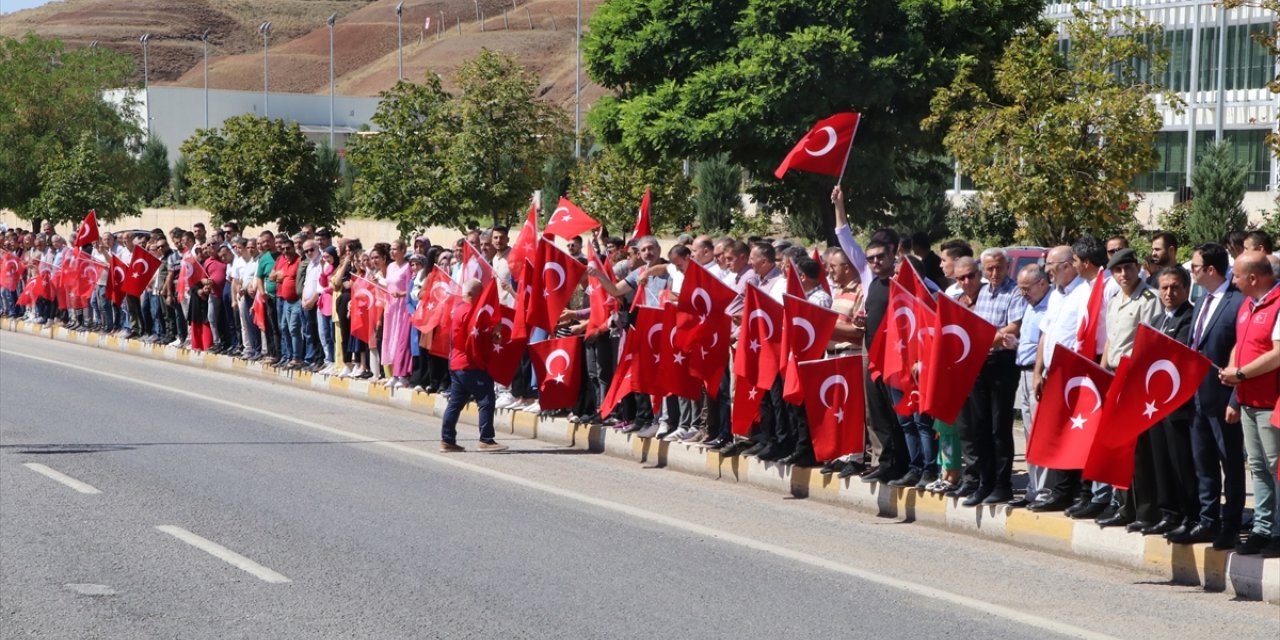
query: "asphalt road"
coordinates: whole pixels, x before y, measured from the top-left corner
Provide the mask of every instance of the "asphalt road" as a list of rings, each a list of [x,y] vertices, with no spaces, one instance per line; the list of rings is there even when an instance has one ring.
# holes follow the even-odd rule
[[[437,454],[438,421],[395,409],[238,376],[5,332],[0,333],[0,638],[904,638],[957,637],[1275,638],[1280,636],[1280,609],[1085,562],[622,461],[517,439],[508,454]],[[475,430],[464,426],[461,443],[474,447]]]

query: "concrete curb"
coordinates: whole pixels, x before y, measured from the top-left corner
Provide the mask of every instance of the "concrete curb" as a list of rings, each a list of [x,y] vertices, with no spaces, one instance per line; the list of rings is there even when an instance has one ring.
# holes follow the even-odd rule
[[[1208,591],[1223,591],[1237,598],[1280,604],[1280,558],[1269,559],[1213,550],[1209,545],[1172,545],[1162,538],[1130,534],[1118,529],[1101,529],[1090,521],[1072,521],[1059,513],[1037,514],[1003,505],[962,507],[959,500],[929,493],[822,475],[813,469],[796,468],[749,458],[724,458],[700,446],[641,438],[604,428],[574,425],[563,419],[543,419],[527,412],[496,410],[495,427],[498,432],[604,454],[723,481],[736,482],[910,522],[918,522],[1045,551],[1138,570],[1163,577],[1177,584],[1202,585]],[[443,414],[447,399],[442,396],[387,389],[367,382],[288,371],[228,357],[39,325],[4,318],[1,329],[190,365],[257,375],[288,384],[394,406],[437,417]],[[460,417],[461,423],[475,425],[479,416],[474,405],[467,406]]]

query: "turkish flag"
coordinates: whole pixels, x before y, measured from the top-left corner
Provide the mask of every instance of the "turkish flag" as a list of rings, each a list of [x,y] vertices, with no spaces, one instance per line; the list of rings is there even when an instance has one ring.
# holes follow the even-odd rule
[[[37,276],[27,281],[16,301],[19,306],[27,306],[34,305],[37,300],[41,297],[41,279]]]
[[[541,328],[549,332],[554,332],[561,313],[567,305],[575,289],[585,273],[586,267],[547,240],[539,240],[538,258],[529,285],[533,292],[526,301],[526,320],[529,325]]]
[[[634,390],[634,365],[639,336],[636,331],[629,331],[623,343],[622,351],[609,388],[601,402],[600,413],[601,417],[607,417],[612,413],[618,402]]]
[[[258,292],[255,296],[252,306],[252,317],[254,325],[261,331],[266,331],[267,316],[265,296],[262,292]]]
[[[107,267],[107,266],[90,258],[78,261],[77,275],[74,286],[76,290],[75,297],[81,300],[88,301],[92,296]]]
[[[460,275],[460,282],[465,282],[470,279],[478,279],[482,285],[487,285],[493,278],[492,267],[484,257],[468,242],[463,242],[463,254]]]
[[[668,393],[668,385],[661,378],[663,371],[661,360],[663,343],[666,338],[665,312],[663,308],[644,306],[634,308],[634,325],[630,332],[637,335],[637,341],[634,345],[633,378],[632,384],[634,391],[652,395],[663,395]]]
[[[481,364],[487,363],[493,351],[494,339],[494,327],[498,325],[500,319],[499,312],[500,306],[496,282],[492,278],[482,289],[474,305],[474,310],[469,319],[462,349],[475,362]]]
[[[1204,355],[1142,323],[1138,329],[1132,353],[1117,370],[1104,405],[1101,428],[1097,431],[1084,468],[1084,477],[1125,489],[1129,488],[1134,469],[1134,452],[1139,435],[1189,401],[1213,364]]]
[[[21,267],[21,261],[15,253],[5,251],[0,256],[0,288],[10,291],[16,291],[19,286]]]
[[[82,223],[79,227],[73,242],[73,246],[80,247],[96,242],[100,237],[99,228],[97,223],[95,210],[90,210]]]
[[[585,333],[588,337],[609,329],[609,320],[618,307],[617,299],[610,295],[602,287],[599,281],[593,276],[588,277],[589,286],[588,297],[590,313]],[[589,267],[605,274],[611,283],[615,282],[611,266],[607,258],[603,258],[594,250],[594,243],[588,242],[586,246]]]
[[[786,285],[785,294],[791,295],[795,297],[803,299],[807,298],[803,284],[800,278],[798,269],[792,264],[786,268]]]
[[[537,226],[537,209],[536,201],[530,207],[525,222],[511,247],[507,257],[508,267],[514,278],[519,279],[524,269],[526,260],[532,261],[536,255],[538,239],[540,235]]]
[[[176,292],[179,299],[184,299],[189,289],[195,286],[201,281],[207,277],[207,273],[204,268],[191,252],[183,257],[180,268],[179,276],[176,283]]]
[[[733,394],[733,409],[731,413],[731,430],[735,435],[746,436],[750,435],[751,427],[758,419],[759,408],[765,394],[770,391],[766,388],[758,388],[749,380],[739,376],[735,376]]]
[[[1055,342],[1051,368],[1044,382],[1042,395],[1033,419],[1032,435],[1027,445],[1026,458],[1029,463],[1048,468],[1063,470],[1083,468],[1102,418],[1104,399],[1114,376],[1089,359]]]
[[[726,309],[736,296],[736,292],[694,261],[689,259],[684,274],[684,280],[677,300],[678,322],[681,331],[677,337],[677,343],[683,348],[688,349],[695,345],[704,344],[712,331],[719,326],[718,318],[725,315]]]
[[[874,379],[882,378],[890,385],[904,392],[904,398],[911,398],[916,391],[916,385],[911,375],[911,369],[928,351],[928,328],[935,325],[935,315],[926,302],[910,293],[895,279],[890,281],[890,298],[886,311],[885,319],[873,340],[868,359],[868,365]]]
[[[806,397],[797,363],[823,358],[839,317],[838,313],[808,302],[804,299],[787,294],[784,298],[784,341],[788,351],[784,373],[783,399],[798,406]]]
[[[775,172],[775,177],[781,180],[788,170],[794,169],[831,176],[840,176],[843,172],[853,140],[855,136],[860,117],[858,113],[844,112],[819,121],[814,126],[793,148],[784,159]]]
[[[494,328],[497,338],[492,345],[486,368],[495,381],[504,386],[509,386],[513,381],[528,343],[527,337],[519,337],[515,335],[515,310],[510,307],[500,306],[498,323]]]
[[[931,310],[936,309],[936,302],[932,293],[917,272],[910,259],[904,259],[901,263],[894,279],[909,293],[917,298]]]
[[[704,328],[704,338],[701,342],[691,345],[689,370],[691,374],[702,382],[710,398],[714,399],[718,396],[721,380],[729,362],[730,347],[732,340],[732,320],[726,313],[710,318]]]
[[[650,207],[651,197],[649,187],[646,187],[644,194],[642,198],[636,223],[631,240],[635,240],[639,238],[652,235],[650,219]]]
[[[135,245],[129,267],[128,277],[123,286],[126,294],[134,296],[141,296],[157,270],[162,261],[141,247]]]
[[[928,354],[922,361],[919,376],[921,391],[921,411],[950,425],[955,422],[983,367],[997,331],[996,327],[950,297],[939,296],[933,336]]]
[[[743,313],[738,344],[734,359],[734,375],[747,380],[752,386],[762,389],[769,389],[781,371],[783,360],[782,330],[784,319],[783,305],[771,298],[756,286],[748,286],[745,295]]]
[[[665,395],[674,395],[689,399],[697,400],[701,398],[704,385],[702,381],[692,375],[692,356],[690,349],[678,345],[677,335],[679,328],[677,322],[677,306],[673,304],[665,304],[663,311],[663,331],[659,338],[661,345],[659,352],[659,379],[665,388]]]
[[[543,233],[558,236],[567,240],[577,237],[584,233],[600,226],[600,224],[567,199],[562,196]]]
[[[863,451],[865,426],[864,395],[860,356],[844,356],[837,358],[806,361],[798,364],[798,376],[801,383],[803,401],[806,409],[815,457],[820,461],[827,461],[852,453]]]
[[[386,298],[386,292],[377,285],[360,276],[353,276],[352,294],[349,308],[350,328],[351,335],[368,345],[372,345],[376,336],[376,331],[379,321],[383,314],[383,308]]]
[[[581,385],[581,355],[583,351],[581,335],[547,340],[529,345],[530,356],[539,384],[539,406],[545,410],[567,409],[576,405]]]
[[[1077,331],[1077,346],[1076,351],[1087,358],[1092,359],[1097,358],[1099,345],[1097,343],[1098,328],[1102,318],[1105,291],[1108,275],[1105,271],[1100,271],[1092,284],[1092,288],[1087,306],[1087,313],[1082,319]]]
[[[447,273],[440,266],[436,265],[429,274],[420,293],[419,302],[411,319],[412,324],[421,332],[427,333],[439,326],[446,315],[451,306],[445,304],[450,297],[458,294],[458,288]]]
[[[118,305],[124,300],[126,293],[124,288],[128,278],[128,266],[116,256],[112,255],[111,257],[106,288],[106,296],[112,303]]]
[[[823,289],[827,294],[831,294],[832,290],[828,277],[826,266],[817,248],[815,247],[812,254],[812,258],[819,266],[819,282]]]

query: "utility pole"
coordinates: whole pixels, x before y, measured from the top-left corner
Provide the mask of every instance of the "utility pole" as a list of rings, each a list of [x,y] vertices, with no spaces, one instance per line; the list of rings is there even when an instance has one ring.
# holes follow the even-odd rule
[[[581,158],[581,61],[582,7],[581,0],[577,0],[577,10],[575,36],[575,129],[574,152],[575,158]]]
[[[206,29],[201,36],[203,51],[204,100],[204,128],[209,129],[209,87],[208,64],[208,42],[209,30]]]
[[[335,124],[335,76],[334,53],[334,36],[336,21],[336,12],[328,18],[327,23],[329,30],[329,77],[330,91],[329,118],[330,122],[329,139],[329,144],[331,149],[336,149],[334,128]]]
[[[145,33],[139,39],[142,46],[144,57],[144,98],[147,104],[146,111],[147,114],[146,119],[148,138],[150,138],[152,132],[152,128],[150,110],[152,106],[150,103],[149,80],[149,45],[150,33]]]
[[[403,54],[402,24],[403,2],[399,2],[395,8],[395,12],[397,19],[397,32],[399,75],[399,80],[403,81],[404,77]]]
[[[268,21],[261,24],[259,30],[262,35],[264,56],[263,57],[263,83],[264,89],[263,112],[264,118],[269,118],[268,109],[268,89],[269,85],[268,64],[268,45],[270,28],[272,23]]]

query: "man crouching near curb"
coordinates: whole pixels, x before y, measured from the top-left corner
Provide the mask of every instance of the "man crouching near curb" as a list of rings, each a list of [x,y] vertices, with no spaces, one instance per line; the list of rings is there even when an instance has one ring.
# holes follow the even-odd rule
[[[479,452],[494,452],[506,450],[506,446],[495,442],[494,417],[495,391],[492,376],[468,352],[466,339],[474,311],[474,304],[483,287],[478,279],[470,279],[462,284],[462,299],[453,310],[450,334],[451,341],[449,363],[451,381],[449,398],[442,422],[440,451],[445,453],[462,452],[466,449],[456,443],[458,418],[462,407],[473,398],[478,405],[480,438]]]

